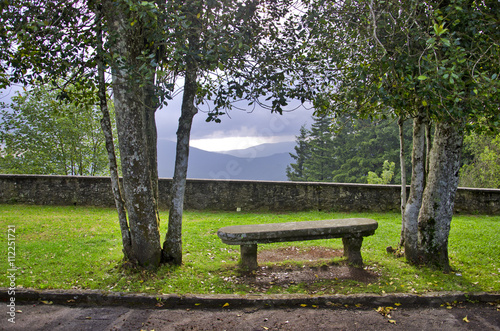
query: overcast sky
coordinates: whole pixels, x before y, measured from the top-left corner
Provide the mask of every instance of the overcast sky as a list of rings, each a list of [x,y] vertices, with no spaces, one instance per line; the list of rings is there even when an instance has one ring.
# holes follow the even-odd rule
[[[271,114],[270,110],[258,108],[246,112],[242,110],[234,109],[229,112],[229,116],[225,114],[221,119],[222,123],[206,122],[208,108],[203,109],[195,116],[191,133],[191,146],[210,151],[222,151],[247,148],[264,143],[295,141],[295,136],[299,135],[301,126],[305,124],[311,125],[312,110],[298,104],[288,107],[288,111],[282,115],[275,113]],[[170,102],[168,106],[157,111],[157,122],[159,143],[163,140],[176,141],[175,137],[180,111],[180,98],[175,99]]]
[[[305,124],[309,126],[311,122],[312,110],[302,106],[298,102],[290,105],[281,115],[262,108],[248,109],[248,111],[233,109],[228,114],[221,117],[222,123],[206,122],[208,107],[200,106],[201,111],[195,116],[191,133],[191,146],[210,151],[223,151],[239,149],[243,149],[265,143],[295,141],[295,136],[299,135],[301,126]],[[175,99],[170,101],[168,106],[158,110],[156,118],[158,131],[158,144],[165,140],[176,141],[176,136],[182,93],[180,93]],[[22,90],[22,87],[14,86],[5,90],[0,90],[0,101],[9,102],[15,91]]]

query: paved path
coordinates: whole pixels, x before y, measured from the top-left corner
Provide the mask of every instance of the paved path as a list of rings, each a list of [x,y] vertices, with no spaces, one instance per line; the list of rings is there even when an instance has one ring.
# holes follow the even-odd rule
[[[76,331],[85,330],[99,331],[104,330],[153,330],[157,331],[168,330],[299,330],[415,330],[500,330],[500,314],[497,307],[486,303],[476,304],[458,304],[453,306],[436,308],[426,307],[411,307],[405,308],[403,304],[390,312],[390,317],[384,316],[374,308],[362,307],[340,307],[316,308],[312,307],[268,309],[264,308],[254,308],[232,309],[230,307],[206,309],[159,309],[133,308],[116,306],[88,307],[36,303],[16,305],[15,324],[8,321],[8,315],[3,314],[0,324],[0,330],[52,330]],[[6,305],[2,303],[4,310]]]

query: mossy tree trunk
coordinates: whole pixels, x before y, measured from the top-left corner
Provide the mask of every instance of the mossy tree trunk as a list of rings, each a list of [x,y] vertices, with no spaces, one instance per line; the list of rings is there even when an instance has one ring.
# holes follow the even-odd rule
[[[450,270],[448,255],[448,240],[453,211],[456,192],[458,185],[461,152],[463,141],[463,132],[459,123],[449,122],[441,122],[436,124],[434,143],[430,153],[429,166],[429,172],[418,219],[418,260],[411,262],[422,263],[446,271]]]
[[[161,258],[161,251],[156,194],[157,177],[153,177],[156,165],[151,162],[152,157],[150,143],[155,140],[156,131],[151,128],[151,117],[152,110],[146,101],[150,96],[149,90],[151,81],[154,80],[154,69],[149,66],[142,52],[149,51],[150,45],[146,44],[144,37],[144,29],[139,22],[131,25],[129,8],[126,4],[107,1],[103,4],[108,24],[109,39],[109,46],[114,58],[112,65],[113,91],[123,178],[124,198],[128,216],[131,248],[130,259],[143,267],[153,269],[159,266]],[[147,71],[138,71],[142,68],[151,68]]]
[[[433,145],[427,156],[425,145],[428,136],[425,132],[428,125],[423,118],[417,117],[414,121],[412,182],[409,196],[404,215],[404,242],[405,256],[409,262],[418,265],[426,265],[446,271],[450,270],[448,255],[448,239],[453,212],[455,197],[458,184],[458,177],[460,166],[460,159],[463,140],[463,133],[462,126],[459,122],[443,121],[436,123]]]
[[[410,260],[417,259],[417,254],[418,230],[418,217],[422,202],[422,198],[425,185],[425,123],[426,119],[425,114],[421,113],[413,119],[413,138],[412,161],[412,173],[410,191],[404,211],[403,219],[402,236],[401,242],[403,242],[406,257]]]

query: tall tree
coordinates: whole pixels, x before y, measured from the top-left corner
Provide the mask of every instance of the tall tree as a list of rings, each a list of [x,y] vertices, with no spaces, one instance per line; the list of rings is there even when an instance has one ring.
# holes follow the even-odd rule
[[[113,71],[117,124],[119,135],[122,164],[124,189],[123,194],[128,215],[128,224],[122,224],[124,214],[119,209],[121,226],[129,235],[123,236],[125,258],[151,269],[159,265],[161,249],[159,240],[155,184],[157,180],[154,176],[156,165],[150,160],[157,156],[149,150],[157,146],[145,143],[144,137],[149,138],[148,143],[154,140],[151,116],[152,104],[156,104],[156,98],[151,98],[151,85],[155,70],[151,63],[151,55],[152,39],[159,37],[155,26],[155,12],[157,8],[152,2],[142,1],[138,7],[132,3],[106,1],[101,4],[94,1],[89,2],[52,0],[43,2],[33,1],[12,1],[2,4],[2,19],[4,26],[2,44],[2,68],[8,68],[9,81],[30,84],[37,81],[57,81],[57,79],[66,79],[65,83],[59,85],[61,98],[79,99],[82,95],[69,93],[67,85],[76,81],[94,94],[103,79],[102,70],[105,64],[111,64]],[[99,33],[107,31],[106,40],[109,53],[104,53]],[[100,88],[101,107],[106,105],[105,92]],[[109,120],[105,123],[102,127],[109,128]],[[109,147],[110,164],[112,154]]]
[[[30,83],[36,80],[49,81],[61,77],[84,84],[99,92],[103,117],[103,130],[109,128],[105,99],[104,71],[108,65],[111,70],[113,95],[116,109],[116,119],[123,174],[123,192],[117,178],[116,171],[112,171],[112,183],[121,226],[125,257],[147,268],[156,268],[162,259],[180,263],[182,255],[180,238],[184,189],[190,128],[197,103],[213,99],[217,110],[208,116],[217,122],[223,108],[228,106],[234,97],[240,98],[244,86],[250,85],[237,80],[222,82],[222,77],[232,77],[247,60],[245,54],[254,47],[255,37],[259,35],[268,22],[279,19],[277,5],[273,2],[261,6],[255,1],[238,2],[230,1],[144,1],[112,0],[87,2],[51,0],[44,2],[15,0],[7,3],[2,2],[2,19],[5,24],[0,31],[2,42],[0,81],[8,75],[10,81]],[[156,109],[169,98],[176,78],[181,76],[186,81],[178,137],[179,141],[172,198],[172,218],[163,255],[159,238],[158,196],[155,113]],[[110,135],[106,134],[110,168],[116,168]],[[71,97],[61,84],[62,96]],[[260,14],[254,15],[257,7],[262,9]]]
[[[417,1],[391,1],[377,2],[370,0],[331,2],[318,0],[310,3],[303,22],[310,27],[309,46],[306,53],[295,55],[299,63],[309,62],[312,72],[321,75],[320,85],[306,75],[299,76],[308,81],[299,85],[314,86],[316,105],[327,113],[338,109],[350,109],[359,116],[366,115],[383,107],[391,109],[398,117],[414,119],[412,180],[410,193],[403,218],[405,254],[409,262],[434,266],[449,271],[447,244],[457,184],[464,130],[477,128],[485,124],[478,119],[485,116],[490,125],[499,127],[498,97],[499,31],[497,27],[500,10],[498,1],[485,1],[481,2],[458,0],[425,2]],[[434,129],[434,142],[429,145],[430,130],[426,130],[432,122]]]
[[[178,129],[175,167],[171,193],[171,206],[169,216],[168,230],[165,239],[162,253],[164,261],[176,264],[182,263],[182,216],[189,152],[189,140],[192,122],[198,111],[198,105],[207,102],[213,102],[216,108],[208,114],[208,121],[219,122],[223,109],[231,107],[231,102],[237,99],[252,98],[251,93],[243,94],[245,87],[249,85],[247,80],[238,80],[240,73],[256,65],[251,56],[255,46],[259,44],[265,35],[264,30],[277,19],[276,10],[271,8],[264,12],[265,5],[253,0],[241,1],[215,1],[192,0],[182,3],[173,1],[169,11],[179,17],[172,24],[176,29],[177,45],[173,54],[167,61],[167,68],[175,72],[184,79],[184,89]]]
[[[168,231],[165,237],[162,254],[164,261],[178,264],[182,264],[182,221],[184,198],[188,164],[189,150],[189,142],[193,118],[197,114],[198,110],[195,103],[195,99],[198,94],[198,81],[199,67],[197,59],[201,53],[200,40],[202,36],[202,28],[200,18],[202,14],[202,2],[194,0],[192,1],[187,1],[184,6],[180,6],[181,15],[187,19],[184,23],[187,27],[184,34],[186,42],[184,60],[184,90],[177,134],[177,142],[174,174],[171,192],[171,205],[169,213]]]
[[[308,175],[307,178],[308,181],[315,181],[326,182],[332,180],[332,173],[335,168],[336,163],[334,159],[335,151],[333,139],[333,135],[331,130],[332,122],[332,118],[328,116],[321,116],[313,117],[314,121],[310,131],[310,157],[304,165],[305,170]]]
[[[154,120],[154,113],[158,106],[155,96],[151,94],[156,76],[156,68],[150,64],[156,55],[158,36],[157,8],[154,1],[145,1],[136,4],[123,1],[103,1],[102,9],[107,23],[109,52],[113,55],[111,64],[113,80],[113,93],[116,110],[116,117],[123,178],[124,197],[130,230],[131,254],[128,258],[147,268],[156,268],[161,262],[161,249],[157,197],[156,130]]]
[[[307,180],[305,169],[305,163],[310,159],[311,155],[309,143],[309,134],[304,124],[300,129],[300,135],[296,137],[296,142],[297,144],[294,148],[296,154],[290,153],[290,155],[296,162],[287,166],[286,171],[287,178],[292,181],[303,181]]]

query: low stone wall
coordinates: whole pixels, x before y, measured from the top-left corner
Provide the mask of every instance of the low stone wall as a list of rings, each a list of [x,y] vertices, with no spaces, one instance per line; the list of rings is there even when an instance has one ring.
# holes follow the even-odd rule
[[[400,187],[396,185],[378,185],[329,183],[220,180],[188,179],[186,189],[185,208],[192,210],[235,210],[240,207],[242,211],[291,211],[314,210],[337,211],[373,211],[377,212],[388,211],[399,211],[400,199]],[[0,175],[0,203],[38,204],[43,205],[82,205],[114,207],[109,177],[55,176],[29,175]],[[500,189],[480,189],[458,188],[454,212],[461,213],[500,214]],[[159,204],[161,209],[168,209],[168,205],[171,180],[161,178],[159,182],[160,199]]]

